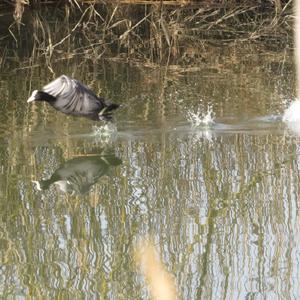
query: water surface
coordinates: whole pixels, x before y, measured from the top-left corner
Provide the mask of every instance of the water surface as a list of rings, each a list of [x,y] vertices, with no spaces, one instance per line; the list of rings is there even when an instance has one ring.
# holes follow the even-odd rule
[[[114,102],[122,103],[123,107],[115,114],[115,131],[108,133],[102,130],[102,123],[66,116],[41,103],[29,105],[25,102],[31,91],[43,85],[53,78],[45,66],[15,70],[13,66],[0,76],[1,103],[0,109],[0,294],[3,299],[47,298],[102,299],[147,299],[148,293],[145,283],[134,263],[133,250],[137,242],[145,236],[151,236],[169,272],[174,276],[182,299],[273,299],[296,298],[300,297],[299,228],[298,199],[300,178],[299,137],[279,119],[289,102],[295,98],[292,56],[281,62],[276,59],[276,53],[265,54],[252,52],[237,57],[235,63],[221,56],[222,65],[195,72],[175,72],[173,68],[150,68],[106,61],[80,63],[72,60],[52,65],[57,76],[63,73],[74,76]],[[200,119],[206,116],[211,108],[213,122],[207,124],[190,122],[189,113],[198,113]]]

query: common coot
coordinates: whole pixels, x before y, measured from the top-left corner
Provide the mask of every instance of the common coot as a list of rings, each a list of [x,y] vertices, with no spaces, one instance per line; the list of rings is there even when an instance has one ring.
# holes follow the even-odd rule
[[[118,108],[119,104],[112,103],[103,98],[99,97],[90,89],[79,81],[71,78],[65,75],[62,75],[43,87],[42,90],[34,90],[29,98],[26,102],[39,101],[45,101],[47,102],[56,109],[66,114],[71,115],[87,117],[93,120],[110,120],[112,117],[112,111]]]

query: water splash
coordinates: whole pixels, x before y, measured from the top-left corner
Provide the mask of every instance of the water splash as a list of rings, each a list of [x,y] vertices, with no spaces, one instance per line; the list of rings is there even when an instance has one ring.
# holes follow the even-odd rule
[[[116,136],[117,132],[117,126],[113,123],[107,123],[103,125],[99,127],[100,126],[93,126],[93,136],[94,136],[104,141],[107,141],[111,139]]]
[[[282,121],[286,124],[288,129],[294,134],[298,136],[300,136],[300,100],[296,99],[297,100],[292,101],[288,107],[284,112],[282,119]]]
[[[215,123],[214,121],[215,115],[213,111],[212,106],[209,106],[206,112],[203,111],[203,109],[199,108],[196,113],[189,111],[187,113],[187,117],[190,122],[191,122],[193,127],[198,127],[202,126],[205,127],[213,125]]]
[[[295,123],[295,122],[300,123],[300,100],[297,99],[291,103],[288,108],[284,111],[283,118],[282,117],[283,122],[290,123],[290,122]]]

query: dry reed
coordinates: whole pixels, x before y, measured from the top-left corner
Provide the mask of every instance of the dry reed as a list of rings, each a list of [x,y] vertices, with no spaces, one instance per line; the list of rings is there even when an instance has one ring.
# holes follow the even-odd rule
[[[20,25],[23,13],[24,13],[24,5],[29,5],[29,0],[17,0],[15,1],[14,18],[15,20],[18,25]]]
[[[17,53],[13,47],[8,48],[15,54],[21,52],[23,57],[30,57],[25,66],[36,65],[42,58],[42,63],[46,62],[50,70],[52,61],[66,59],[80,55],[84,58],[93,60],[103,58],[115,59],[162,65],[193,66],[203,62],[208,46],[212,44],[222,46],[246,41],[263,43],[268,47],[275,44],[277,48],[285,47],[291,43],[292,21],[292,0],[284,1],[266,1],[262,4],[258,1],[239,1],[231,0],[198,2],[194,1],[89,1],[74,0],[67,2],[39,1],[17,0],[14,9],[15,26],[8,24],[9,31],[0,33],[0,43],[11,44],[20,49]]]

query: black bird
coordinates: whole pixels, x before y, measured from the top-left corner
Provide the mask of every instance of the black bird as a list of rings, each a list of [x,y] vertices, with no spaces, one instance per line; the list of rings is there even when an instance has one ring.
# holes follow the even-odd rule
[[[112,111],[118,108],[119,105],[108,101],[103,98],[99,97],[90,89],[79,81],[71,78],[65,75],[62,75],[43,87],[42,90],[34,90],[29,98],[26,102],[39,101],[45,101],[47,102],[56,109],[66,114],[86,117],[95,120],[110,120],[112,117]]]
[[[93,156],[87,156],[77,157],[67,161],[56,170],[54,172],[49,179],[43,179],[39,181],[32,181],[36,184],[36,188],[41,191],[46,190],[53,184],[57,185],[62,192],[74,194],[78,194],[82,195],[88,193],[92,187],[98,180],[101,176],[108,174],[111,167],[115,167],[121,164],[122,160],[117,157],[113,154],[105,154],[107,155]]]

